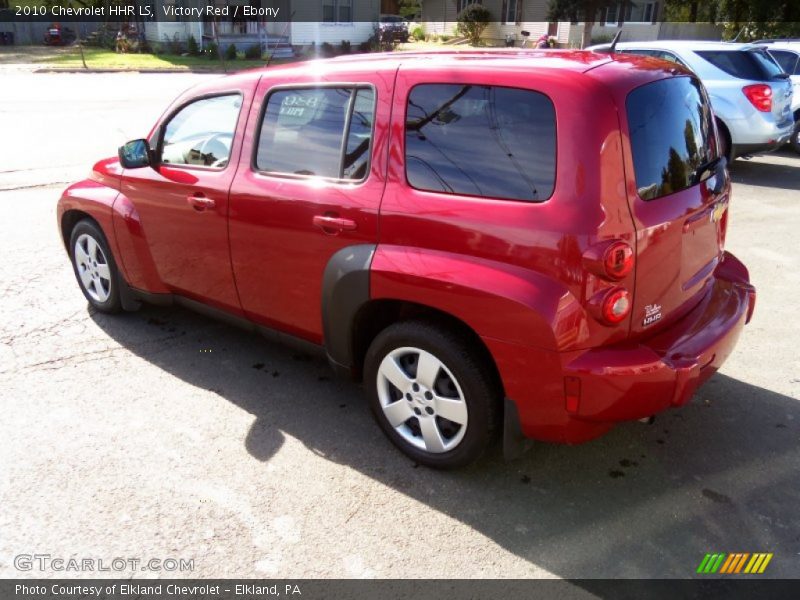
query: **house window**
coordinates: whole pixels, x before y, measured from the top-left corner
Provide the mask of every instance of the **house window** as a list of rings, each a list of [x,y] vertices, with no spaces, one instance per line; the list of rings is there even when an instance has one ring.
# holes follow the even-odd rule
[[[627,22],[640,23],[651,23],[653,20],[656,7],[655,6],[656,2],[633,2],[628,5],[628,12],[626,20]]]
[[[459,14],[467,7],[473,4],[482,4],[482,0],[456,0],[457,14]]]
[[[609,25],[617,25],[619,21],[620,7],[617,3],[609,6],[606,10],[605,24]]]
[[[634,1],[629,3],[615,4],[608,7],[605,13],[605,21],[606,25],[616,25],[620,22],[641,23],[652,23],[656,13],[656,1]]]
[[[352,0],[323,0],[323,17],[322,21],[326,23],[352,23],[353,19],[352,8]]]
[[[502,12],[502,22],[505,24],[509,24],[514,23],[519,24],[521,20],[521,16],[522,0],[504,0]]]

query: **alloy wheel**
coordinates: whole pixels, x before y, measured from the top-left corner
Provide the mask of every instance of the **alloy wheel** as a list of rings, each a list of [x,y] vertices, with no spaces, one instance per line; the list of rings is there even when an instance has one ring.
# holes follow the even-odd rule
[[[468,425],[468,408],[461,387],[453,374],[442,361],[429,352],[415,347],[402,347],[389,352],[380,363],[377,375],[378,397],[384,415],[389,423],[404,441],[416,448],[435,454],[440,454],[455,449],[463,439]]]
[[[86,292],[92,299],[101,304],[107,301],[111,294],[111,273],[107,258],[97,240],[90,235],[84,233],[77,238],[74,248],[74,259],[80,280]]]

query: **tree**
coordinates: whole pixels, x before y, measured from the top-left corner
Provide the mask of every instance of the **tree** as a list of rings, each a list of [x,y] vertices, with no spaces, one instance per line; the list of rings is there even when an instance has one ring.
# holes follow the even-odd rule
[[[399,0],[399,7],[398,11],[399,15],[407,19],[415,19],[419,14],[421,10],[421,4],[420,0]]]
[[[466,37],[473,46],[479,44],[481,35],[492,19],[490,11],[481,4],[470,4],[461,11],[457,18],[457,29],[460,34]]]
[[[550,0],[548,14],[548,21],[568,20],[574,22],[584,21],[584,26],[583,37],[581,47],[584,48],[591,44],[592,34],[592,30],[599,11],[619,3],[619,0]]]

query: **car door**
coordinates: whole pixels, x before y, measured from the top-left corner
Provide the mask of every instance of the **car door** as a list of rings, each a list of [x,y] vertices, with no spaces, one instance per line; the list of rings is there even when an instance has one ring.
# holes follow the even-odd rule
[[[255,78],[250,88],[237,88],[185,100],[169,112],[151,136],[150,143],[157,156],[155,167],[123,171],[121,192],[133,203],[139,216],[145,238],[162,282],[174,293],[232,312],[241,313],[230,262],[227,222],[229,189],[239,160],[239,149],[244,132],[246,111],[256,84]]]
[[[377,243],[377,216],[385,181],[386,144],[393,73],[339,71],[335,73],[316,72],[288,79],[278,74],[263,77],[255,96],[242,157],[249,165],[238,172],[230,194],[230,237],[232,264],[242,305],[248,317],[260,324],[276,328],[317,343],[322,342],[322,315],[321,308],[323,273],[333,254],[349,246]]]

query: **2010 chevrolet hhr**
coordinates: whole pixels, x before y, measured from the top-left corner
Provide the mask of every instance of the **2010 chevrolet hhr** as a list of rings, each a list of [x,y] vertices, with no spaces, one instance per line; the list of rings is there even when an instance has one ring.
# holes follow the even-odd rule
[[[518,453],[526,437],[573,444],[595,438],[620,421],[642,419],[685,403],[728,356],[754,309],[755,293],[745,267],[724,248],[731,185],[706,93],[694,75],[680,66],[650,58],[571,51],[486,51],[451,53],[366,55],[269,68],[220,78],[190,90],[174,101],[147,138],[126,143],[116,157],[97,162],[90,178],[66,189],[58,205],[58,225],[87,302],[102,312],[135,310],[141,302],[179,303],[236,320],[249,328],[319,346],[336,369],[363,381],[374,416],[389,438],[412,459],[433,467],[457,467],[476,459],[500,430],[507,455]]]

